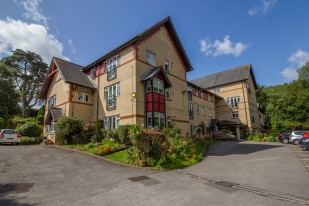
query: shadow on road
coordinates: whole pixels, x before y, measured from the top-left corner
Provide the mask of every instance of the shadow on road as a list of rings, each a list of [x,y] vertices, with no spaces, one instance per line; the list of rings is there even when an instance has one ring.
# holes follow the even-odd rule
[[[0,205],[7,206],[33,206],[38,204],[32,204],[22,203],[18,203],[16,199],[14,199],[8,198],[4,196],[0,196]]]
[[[207,156],[223,156],[237,154],[248,154],[257,152],[265,150],[283,147],[285,146],[279,144],[259,143],[236,142],[221,142],[217,144],[215,144],[210,146],[209,151]]]

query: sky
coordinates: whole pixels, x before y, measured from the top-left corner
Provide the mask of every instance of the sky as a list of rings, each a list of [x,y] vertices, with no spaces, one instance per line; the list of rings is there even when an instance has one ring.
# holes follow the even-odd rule
[[[11,55],[11,51],[15,49],[30,50],[40,55],[48,65],[54,56],[85,66],[167,16],[170,16],[194,70],[186,75],[189,80],[251,63],[258,84],[267,86],[282,84],[297,79],[297,70],[309,60],[309,0],[303,0],[198,0],[159,0],[153,1],[139,0],[11,0],[0,0],[0,58]]]

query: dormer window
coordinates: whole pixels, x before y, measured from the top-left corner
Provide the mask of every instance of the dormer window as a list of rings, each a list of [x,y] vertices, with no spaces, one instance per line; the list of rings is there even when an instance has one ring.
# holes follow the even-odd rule
[[[117,75],[117,68],[120,64],[120,58],[121,57],[118,56],[114,57],[110,59],[106,62],[107,79],[109,81],[115,79]]]
[[[221,89],[219,88],[221,87],[216,87],[214,90],[215,93],[219,93]]]

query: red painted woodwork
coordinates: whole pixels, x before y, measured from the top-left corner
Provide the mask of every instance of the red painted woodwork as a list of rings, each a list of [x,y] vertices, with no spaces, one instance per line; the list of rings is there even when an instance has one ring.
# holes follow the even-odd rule
[[[153,107],[155,112],[159,111],[159,104],[157,103],[153,103]]]
[[[159,102],[159,94],[157,93],[153,93],[153,102]]]
[[[160,111],[161,113],[165,113],[165,105],[164,104],[160,104]]]
[[[146,111],[148,112],[152,111],[152,102],[148,103],[146,105]]]
[[[165,99],[165,96],[161,94],[159,95],[160,99],[160,102],[161,104],[164,103]]]
[[[161,72],[157,75],[156,79],[157,78],[164,81],[164,77],[162,73]]]
[[[150,92],[148,93],[146,93],[146,102],[152,102],[152,93]]]

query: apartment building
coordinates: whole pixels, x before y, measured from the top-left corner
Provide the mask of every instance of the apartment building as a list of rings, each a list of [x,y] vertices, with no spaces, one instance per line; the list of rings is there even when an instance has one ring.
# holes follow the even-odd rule
[[[218,122],[219,126],[226,127],[235,127],[231,130],[237,130],[240,136],[244,136],[247,133],[255,132],[261,129],[259,114],[260,113],[256,98],[256,93],[257,85],[252,68],[252,64],[247,64],[242,66],[193,80],[191,82],[217,95],[215,107],[216,113],[216,119]]]
[[[140,124],[146,127],[158,128],[168,125],[175,125],[181,128],[183,134],[194,135],[198,124],[202,121],[207,125],[214,119],[231,119],[230,115],[224,113],[226,109],[222,100],[228,96],[228,87],[230,83],[232,88],[239,88],[238,81],[221,84],[208,86],[202,82],[209,80],[200,78],[196,81],[187,81],[187,72],[194,71],[170,18],[167,17],[114,49],[95,60],[87,66],[82,66],[57,58],[52,59],[48,73],[43,83],[39,98],[46,100],[45,121],[45,133],[53,132],[55,122],[63,116],[76,117],[88,122],[95,122],[99,119],[103,119],[105,128],[113,129],[120,125],[133,124]],[[256,83],[251,69],[247,80],[242,78],[239,91],[239,100],[246,102],[245,111],[253,115],[255,110],[250,109],[249,105],[251,101],[255,101],[255,93]],[[251,128],[255,128],[251,119],[241,122]],[[248,85],[252,87],[252,94],[240,94],[241,90],[248,92]],[[237,109],[239,117],[243,118],[244,114],[240,112],[243,108],[242,106]],[[221,92],[215,91],[217,86],[221,86]],[[252,117],[247,114],[247,119]],[[232,98],[229,102],[235,102]],[[242,86],[247,89],[242,90]]]

